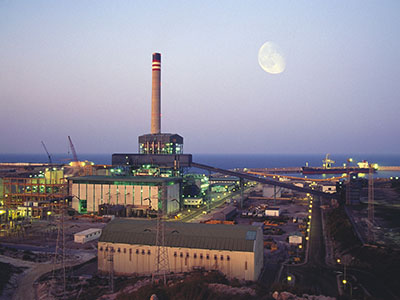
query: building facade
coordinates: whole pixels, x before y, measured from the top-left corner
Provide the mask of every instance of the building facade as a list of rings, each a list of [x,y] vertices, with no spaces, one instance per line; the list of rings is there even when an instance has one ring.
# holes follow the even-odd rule
[[[167,271],[176,273],[189,272],[195,269],[203,268],[207,270],[218,270],[230,278],[235,278],[247,280],[257,280],[263,267],[263,237],[261,227],[232,225],[166,222],[165,245],[168,253],[169,267]],[[130,219],[115,219],[105,227],[98,243],[98,268],[100,272],[106,273],[112,271],[119,275],[129,275],[133,274],[150,275],[156,270],[156,222]]]
[[[143,176],[85,176],[81,177],[75,177],[69,178],[70,195],[72,196],[72,208],[81,213],[99,213],[99,205],[105,204],[114,205],[119,205],[146,208],[157,211],[162,198],[161,194],[162,186],[166,187],[166,198],[164,203],[167,213],[173,213],[179,210],[180,196],[180,178],[170,178]]]

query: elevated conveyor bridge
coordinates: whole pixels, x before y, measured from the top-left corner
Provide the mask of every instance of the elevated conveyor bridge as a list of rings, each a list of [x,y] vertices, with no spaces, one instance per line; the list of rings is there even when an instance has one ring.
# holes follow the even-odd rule
[[[220,173],[231,176],[235,176],[240,178],[261,183],[280,187],[304,193],[308,193],[313,195],[320,196],[326,198],[334,198],[338,200],[339,196],[337,193],[331,194],[333,193],[327,193],[320,191],[308,188],[296,186],[292,184],[284,182],[277,181],[267,178],[263,178],[246,173],[237,172],[223,169],[210,166],[193,162],[191,162],[191,167],[195,167],[200,169],[207,170],[211,172]]]

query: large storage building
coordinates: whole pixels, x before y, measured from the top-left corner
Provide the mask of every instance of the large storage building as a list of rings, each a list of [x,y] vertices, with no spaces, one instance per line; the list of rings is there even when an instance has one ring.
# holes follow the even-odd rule
[[[249,280],[257,280],[263,267],[263,236],[261,227],[233,225],[166,222],[165,245],[167,249],[169,261],[169,271],[177,273],[190,271],[197,268],[203,268],[207,270],[219,270],[229,278],[235,278]],[[156,221],[128,219],[115,219],[105,227],[98,243],[98,269],[102,272],[109,272],[113,269],[115,274],[124,275],[137,274],[150,275],[155,270],[156,252]]]
[[[161,200],[161,186],[166,185],[166,198],[163,205],[166,205],[165,212],[172,213],[179,210],[180,192],[180,186],[181,178],[173,177],[166,178],[162,177],[140,176],[83,176],[69,178],[69,182],[72,199],[72,207],[79,212],[99,212],[99,205],[103,204],[118,205],[148,208],[152,210],[158,210]]]

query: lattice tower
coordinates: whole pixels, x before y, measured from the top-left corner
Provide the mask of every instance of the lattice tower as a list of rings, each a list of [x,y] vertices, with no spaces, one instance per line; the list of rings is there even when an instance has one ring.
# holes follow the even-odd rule
[[[351,174],[348,170],[347,172],[347,176],[346,191],[346,204],[349,205],[351,204]]]
[[[62,299],[66,299],[66,275],[65,252],[65,217],[66,201],[65,198],[60,206],[60,211],[61,213],[59,218],[57,221],[57,236],[53,261],[52,281],[57,287],[56,269],[60,269],[58,268],[61,267],[62,293]],[[49,293],[50,291],[52,289],[49,289]],[[54,293],[57,294],[57,292]]]
[[[168,250],[165,245],[165,221],[167,198],[167,187],[164,183],[161,188],[161,196],[159,201],[158,210],[157,224],[156,241],[156,249],[155,266],[155,270],[152,275],[152,282],[154,282],[157,277],[163,279],[164,284],[166,284],[166,275],[169,271],[169,267]],[[161,205],[159,204],[161,199]]]
[[[374,220],[374,183],[373,174],[374,170],[372,165],[370,165],[369,167],[369,171],[368,192],[368,238],[371,243],[374,240],[372,228],[373,228]]]

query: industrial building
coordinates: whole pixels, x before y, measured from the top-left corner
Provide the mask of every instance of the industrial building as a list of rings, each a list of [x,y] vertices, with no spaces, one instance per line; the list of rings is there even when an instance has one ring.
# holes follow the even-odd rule
[[[102,229],[96,228],[90,228],[88,229],[74,234],[74,242],[83,244],[92,240],[94,240],[100,237],[101,235]]]
[[[165,212],[168,214],[178,211],[180,206],[180,184],[182,179],[178,177],[162,177],[140,176],[84,176],[80,177],[72,177],[68,179],[70,189],[72,198],[72,208],[81,213],[98,213],[100,205],[106,204],[113,205],[131,206],[132,208],[144,211],[149,210],[157,211],[162,197],[161,192],[162,186],[165,186],[166,192],[166,197],[164,200],[166,204],[166,208]]]
[[[263,235],[261,227],[217,224],[204,224],[173,222],[167,222],[165,232],[165,245],[168,254],[169,272],[179,273],[201,268],[208,270],[218,270],[230,278],[235,278],[247,280],[257,280],[263,267]],[[112,272],[117,275],[129,275],[133,274],[150,275],[156,270],[156,258],[157,248],[155,244],[157,228],[155,221],[128,219],[115,219],[104,228],[98,243],[98,270],[105,273]]]

